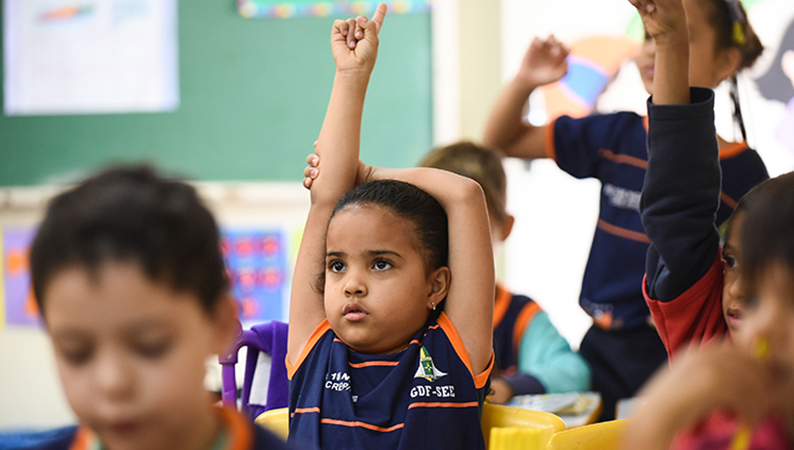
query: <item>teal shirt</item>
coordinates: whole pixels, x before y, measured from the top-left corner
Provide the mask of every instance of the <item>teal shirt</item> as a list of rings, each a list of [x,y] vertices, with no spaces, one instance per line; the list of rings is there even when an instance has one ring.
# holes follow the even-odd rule
[[[546,311],[539,311],[532,320],[525,331],[520,344],[518,368],[520,372],[529,374],[538,379],[546,389],[546,393],[584,392],[590,390],[591,376],[589,366],[582,357],[571,349],[565,338],[561,336],[550,320]]]

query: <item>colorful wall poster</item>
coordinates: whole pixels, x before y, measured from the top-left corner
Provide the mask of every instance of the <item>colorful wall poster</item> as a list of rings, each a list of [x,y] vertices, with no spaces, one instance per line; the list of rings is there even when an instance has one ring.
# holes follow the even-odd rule
[[[173,111],[179,104],[177,13],[177,0],[5,0],[3,4],[4,56],[4,110],[7,115],[81,114]]]
[[[286,233],[278,229],[267,230],[257,229],[226,229],[222,231],[221,247],[227,267],[232,293],[238,302],[241,322],[262,322],[272,320],[284,320],[283,306],[289,283],[288,264],[288,245]]]
[[[6,325],[21,326],[34,326],[40,323],[38,311],[32,289],[28,255],[30,246],[35,235],[35,228],[3,228],[2,233],[2,293],[5,319]]]
[[[306,0],[237,0],[239,14],[246,18],[278,18],[342,16],[371,15],[380,2],[364,0],[359,1],[343,0],[326,1]],[[387,1],[388,9],[390,14],[427,13],[431,11],[431,0],[397,0],[395,1]]]

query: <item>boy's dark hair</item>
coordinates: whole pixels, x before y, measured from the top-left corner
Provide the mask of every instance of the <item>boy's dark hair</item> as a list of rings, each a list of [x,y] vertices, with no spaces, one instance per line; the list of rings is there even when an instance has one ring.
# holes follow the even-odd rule
[[[751,284],[759,281],[761,273],[773,263],[782,263],[794,272],[794,171],[763,182],[752,190],[753,196],[745,209],[746,213],[741,235],[742,265],[744,272]]]
[[[359,185],[341,198],[335,207],[332,217],[342,210],[350,206],[365,206],[372,205],[388,209],[398,216],[410,220],[414,225],[414,229],[419,240],[423,247],[420,251],[424,254],[426,266],[430,271],[448,265],[448,248],[449,244],[447,216],[443,208],[435,198],[412,184],[395,180],[378,180]]]
[[[165,283],[175,290],[192,292],[200,299],[202,308],[211,312],[229,285],[219,247],[219,230],[213,217],[200,200],[194,188],[180,181],[165,178],[149,166],[122,166],[105,170],[87,179],[74,188],[54,198],[49,205],[31,248],[30,259],[33,288],[40,312],[45,316],[45,297],[48,285],[59,271],[73,267],[84,268],[95,274],[105,263],[115,261],[136,263],[150,279]]]
[[[421,161],[420,166],[436,168],[449,171],[472,179],[480,184],[485,194],[489,212],[496,221],[503,222],[506,218],[506,177],[502,163],[502,154],[497,150],[465,141],[433,150]]]

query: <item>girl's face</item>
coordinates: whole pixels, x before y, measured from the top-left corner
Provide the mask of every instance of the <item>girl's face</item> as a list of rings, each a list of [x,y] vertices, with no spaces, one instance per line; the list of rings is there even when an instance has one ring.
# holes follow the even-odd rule
[[[745,318],[748,298],[740,268],[741,255],[740,250],[740,238],[745,217],[744,213],[740,212],[732,217],[729,232],[723,250],[723,257],[726,261],[722,305],[724,318],[732,336],[736,333]]]
[[[420,242],[416,236],[412,222],[396,215],[387,209],[372,205],[360,206],[348,206],[336,214],[330,222],[327,235],[326,274],[324,302],[327,317],[333,330],[345,344],[357,351],[369,354],[385,354],[397,352],[405,348],[413,336],[426,322],[431,308],[445,298],[449,278],[446,266],[428,273]]]
[[[794,391],[794,273],[791,267],[773,261],[764,271],[758,282],[752,301],[748,304],[746,317],[740,330],[732,338],[736,345],[752,353],[761,338],[768,342],[768,364],[776,378],[785,383],[787,389],[793,389],[780,395],[792,395]]]
[[[726,78],[735,72],[735,62],[728,56],[732,52],[738,52],[738,49],[720,49],[717,45],[717,35],[711,23],[709,16],[712,6],[709,1],[701,0],[683,0],[689,28],[689,80],[691,86],[697,86],[715,88]],[[656,47],[653,38],[646,34],[641,53],[636,59],[637,65],[645,88],[648,93],[653,94],[654,67]]]
[[[151,281],[134,263],[107,263],[94,274],[82,268],[68,268],[58,273],[49,284],[45,296],[45,322],[53,344],[57,365],[65,394],[80,423],[92,429],[107,448],[116,450],[208,448],[218,430],[208,395],[203,385],[205,362],[210,355],[225,350],[232,337],[235,323],[234,307],[229,301],[217,308],[219,312],[211,316],[204,311],[194,294],[173,291],[168,285]]]

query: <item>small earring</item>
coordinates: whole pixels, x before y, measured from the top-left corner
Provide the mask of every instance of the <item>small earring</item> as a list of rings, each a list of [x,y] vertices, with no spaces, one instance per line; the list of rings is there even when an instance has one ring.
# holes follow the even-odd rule
[[[436,309],[436,306],[434,302],[431,302],[432,308],[435,312]]]

